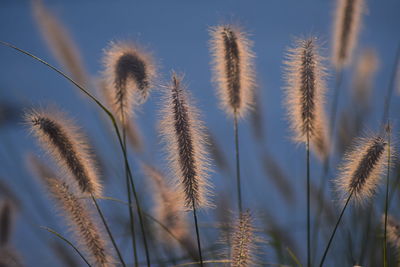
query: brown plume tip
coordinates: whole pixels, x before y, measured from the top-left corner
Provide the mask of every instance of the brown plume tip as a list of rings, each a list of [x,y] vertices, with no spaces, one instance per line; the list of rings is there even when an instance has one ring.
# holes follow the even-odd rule
[[[353,191],[353,199],[357,204],[361,204],[372,197],[376,191],[382,175],[385,171],[387,167],[389,143],[382,137],[378,136],[366,138],[360,138],[355,144],[353,149],[346,154],[344,163],[341,168],[341,173],[336,182],[336,186],[338,190],[344,197],[348,197]],[[390,148],[391,153],[394,151]]]
[[[255,86],[254,57],[252,50],[252,43],[248,38],[246,33],[242,31],[239,27],[231,25],[221,25],[210,28],[210,32],[211,38],[210,43],[213,60],[214,72],[214,76],[213,80],[217,83],[219,96],[222,108],[230,115],[234,116],[243,117],[246,115],[253,103],[253,91]]]
[[[337,69],[340,69],[345,66],[349,64],[351,60],[352,54],[357,42],[360,29],[361,21],[361,16],[365,5],[364,0],[337,0],[337,6],[335,16],[334,30],[333,43],[333,62]]]
[[[179,178],[179,185],[185,197],[185,205],[188,209],[197,208],[204,208],[210,206],[210,191],[209,176],[208,172],[209,168],[209,156],[206,150],[206,141],[203,124],[199,119],[198,113],[191,102],[187,92],[182,83],[182,77],[173,72],[171,83],[166,89],[166,93],[164,101],[165,105],[161,115],[162,119],[160,125],[162,134],[167,145],[166,150],[169,156],[169,160],[172,167],[172,176]]]
[[[25,114],[25,120],[43,148],[55,161],[64,172],[74,177],[82,193],[86,193],[100,196],[102,188],[95,167],[86,139],[79,131],[77,127],[68,119],[64,115],[57,111],[52,110],[46,111],[34,111],[34,110]]]
[[[131,116],[133,108],[141,104],[146,100],[153,85],[156,75],[156,69],[151,55],[136,44],[124,42],[113,42],[104,54],[104,66],[105,64],[104,76],[108,93],[111,100],[112,108],[114,112],[121,121],[127,120]]]
[[[299,142],[306,143],[308,137],[312,147],[319,157],[324,158],[329,154],[328,126],[324,108],[325,101],[324,97],[326,89],[325,80],[325,69],[322,63],[322,58],[319,54],[319,47],[317,43],[317,39],[313,37],[308,39],[298,39],[294,48],[289,49],[287,59],[284,63],[286,64],[286,103],[289,119],[294,135],[294,141]]]
[[[111,266],[112,257],[108,254],[106,243],[101,234],[102,233],[93,219],[91,214],[84,203],[75,195],[67,184],[58,180],[50,177],[46,182],[50,192],[57,202],[60,209],[61,214],[66,217],[80,247],[90,256],[90,260],[97,266],[103,266],[101,267]]]

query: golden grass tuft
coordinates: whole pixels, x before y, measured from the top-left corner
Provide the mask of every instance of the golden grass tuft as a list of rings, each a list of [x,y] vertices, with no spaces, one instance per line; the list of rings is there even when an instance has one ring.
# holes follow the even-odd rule
[[[335,181],[337,190],[344,197],[348,197],[353,191],[353,201],[358,204],[362,204],[373,196],[377,188],[383,174],[387,167],[387,159],[389,146],[387,141],[382,136],[374,136],[366,138],[359,138],[352,149],[346,153],[343,165],[341,167],[341,172],[339,178]],[[393,151],[392,147],[389,151]]]
[[[84,193],[100,196],[102,189],[90,151],[85,137],[80,132],[71,120],[67,119],[65,115],[57,111],[53,110],[43,111],[33,110],[25,114],[25,120],[43,148],[55,161],[63,171],[73,177],[79,186],[80,190]]]
[[[58,18],[48,9],[44,5],[41,0],[33,0],[33,6],[34,16],[39,26],[41,32],[45,40],[56,58],[61,64],[72,76],[75,81],[81,85],[85,85],[88,81],[87,74],[82,62],[81,56],[77,47],[66,28]]]
[[[286,66],[286,103],[290,124],[294,134],[294,141],[306,144],[308,136],[312,148],[321,158],[325,158],[329,152],[329,142],[327,121],[324,108],[325,101],[324,97],[326,89],[325,80],[325,68],[322,63],[322,58],[319,54],[319,47],[316,38],[312,37],[307,39],[298,39],[295,43],[295,47],[288,50],[287,60],[284,62]]]
[[[228,114],[234,116],[243,117],[247,114],[253,103],[253,92],[255,85],[254,54],[252,51],[252,43],[245,32],[237,26],[231,25],[220,25],[210,28],[210,33],[211,37],[210,44],[213,59],[214,75],[213,79],[216,83],[218,87],[218,93],[220,100],[222,109]]]
[[[165,88],[164,107],[160,115],[162,118],[160,125],[161,134],[164,138],[166,145],[166,149],[172,169],[172,176],[179,179],[178,185],[184,194],[186,208],[191,209],[195,206],[195,208],[205,208],[210,206],[210,200],[209,165],[209,157],[206,151],[206,140],[203,125],[199,118],[198,112],[193,105],[190,99],[185,87],[182,83],[182,76],[173,73],[171,82],[169,86]]]
[[[142,104],[146,100],[155,81],[156,75],[156,68],[152,56],[142,48],[136,44],[125,42],[112,42],[109,48],[105,50],[103,59],[105,67],[104,73],[105,84],[109,97],[112,109],[121,122],[129,119],[135,106]]]
[[[75,236],[80,248],[84,250],[90,258],[91,262],[97,266],[113,266],[112,262],[112,258],[106,245],[106,242],[102,235],[100,230],[93,219],[92,215],[82,200],[79,199],[73,192],[67,184],[56,179],[52,178],[48,178],[46,181],[48,188],[54,198],[57,202],[61,215],[67,218],[70,227]]]
[[[337,5],[336,9],[334,26],[333,45],[333,56],[332,60],[336,68],[339,69],[349,64],[351,60],[353,51],[356,45],[361,25],[361,16],[363,12],[364,8],[365,2],[364,0],[337,0]]]
[[[246,211],[240,215],[235,225],[231,240],[232,240],[231,257],[231,262],[233,267],[240,267],[253,266],[255,261],[255,257],[254,252],[256,246],[255,243],[256,241],[253,224],[253,220],[250,211]]]

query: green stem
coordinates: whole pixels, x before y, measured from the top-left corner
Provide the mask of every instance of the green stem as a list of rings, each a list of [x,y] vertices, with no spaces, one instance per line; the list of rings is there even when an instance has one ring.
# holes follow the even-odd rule
[[[81,252],[77,249],[75,245],[71,244],[73,243],[71,242],[60,234],[54,230],[48,227],[42,226],[39,227],[55,235],[59,238],[61,239],[74,249],[83,260],[89,267],[91,267],[90,263],[88,262]]]
[[[132,237],[132,242],[134,257],[134,263],[136,267],[138,267],[138,258],[137,254],[136,241],[135,230],[133,213],[132,208],[131,192],[130,187],[129,181],[129,177],[126,167],[125,169],[126,183],[128,199],[129,206],[128,207],[130,219],[130,229]],[[122,127],[123,133],[123,141],[124,149],[127,150],[126,139],[126,128],[123,123],[123,129]]]
[[[390,152],[391,140],[390,125],[388,124],[389,129],[388,132],[388,157],[387,170],[386,185],[385,204],[385,210],[384,229],[384,240],[383,253],[384,267],[387,267],[387,222],[388,208],[389,192],[389,188],[390,168],[390,164],[391,156]]]
[[[309,142],[310,142],[309,138],[309,134],[307,131],[306,155],[307,154],[306,158],[307,170],[307,266],[310,267],[311,265],[311,258],[310,239],[310,146]]]
[[[123,266],[126,267],[126,265],[119,250],[115,241],[112,234],[110,229],[100,208],[95,197],[91,193],[91,197],[99,214],[111,241],[115,250],[116,250],[118,256]]]
[[[236,172],[237,184],[237,188],[238,204],[239,214],[242,214],[242,201],[241,186],[240,167],[239,148],[239,143],[238,124],[238,120],[236,112],[235,111],[234,120],[234,128],[235,144],[236,164]]]
[[[193,210],[193,214],[195,226],[197,241],[198,250],[200,263],[200,266],[203,267],[203,261],[201,245],[199,230],[197,216],[195,203],[193,200],[193,206],[192,204]]]
[[[315,220],[315,235],[313,235],[313,245],[317,242],[319,238],[319,233],[321,222],[321,218],[324,206],[325,198],[323,194],[326,185],[327,177],[326,177],[329,172],[330,168],[330,152],[324,160],[322,176],[321,179],[322,181],[319,188],[319,193],[322,197],[322,201],[318,203],[317,214]],[[333,100],[331,108],[330,116],[329,131],[329,139],[332,140],[334,136],[335,130],[337,111],[338,104],[341,86],[343,78],[343,74],[342,69],[336,70],[336,76],[335,83]],[[334,142],[332,142],[331,153],[334,148]]]
[[[331,244],[335,235],[339,225],[341,221],[345,211],[349,203],[354,191],[352,190],[349,195],[344,206],[338,219],[335,226],[333,231],[330,237],[329,241],[325,250],[319,266],[322,267],[325,260]]]

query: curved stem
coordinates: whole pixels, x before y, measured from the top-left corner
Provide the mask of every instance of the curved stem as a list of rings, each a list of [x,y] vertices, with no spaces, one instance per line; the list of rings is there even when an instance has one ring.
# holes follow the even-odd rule
[[[86,264],[90,267],[91,267],[90,263],[88,261],[83,255],[76,247],[76,246],[71,243],[73,242],[71,242],[63,236],[54,230],[48,227],[42,226],[39,227],[55,235],[59,238],[61,239],[74,249]]]
[[[242,201],[241,186],[240,167],[239,148],[239,144],[238,125],[238,119],[235,111],[234,120],[234,127],[235,145],[236,165],[236,171],[237,185],[237,189],[238,205],[239,213],[242,214]]]
[[[118,256],[123,266],[126,267],[126,265],[124,261],[116,243],[114,239],[110,229],[100,208],[95,197],[91,193],[91,197],[99,214],[111,241],[115,250],[116,250]]]
[[[329,241],[325,250],[319,266],[322,267],[328,252],[331,244],[335,235],[342,218],[347,207],[353,194],[353,190],[352,190],[346,201],[346,202],[342,210],[337,222],[331,235]]]

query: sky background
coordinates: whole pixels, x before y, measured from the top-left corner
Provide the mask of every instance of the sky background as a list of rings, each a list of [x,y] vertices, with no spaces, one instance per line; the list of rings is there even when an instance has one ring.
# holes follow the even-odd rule
[[[165,84],[172,70],[185,73],[185,81],[207,126],[226,155],[232,169],[234,161],[232,121],[219,108],[212,79],[208,27],[223,23],[238,23],[249,33],[254,45],[256,71],[266,139],[261,144],[255,141],[248,118],[240,122],[241,162],[245,202],[245,207],[250,207],[261,217],[269,213],[300,242],[304,236],[304,207],[305,155],[304,148],[291,142],[283,104],[283,62],[287,48],[292,45],[294,37],[317,35],[322,43],[324,56],[330,57],[332,23],[335,1],[291,1],[287,0],[271,1],[106,1],[52,1],[43,1],[67,28],[78,48],[87,71],[93,77],[101,76],[103,51],[111,41],[127,40],[137,42],[153,53],[159,68],[160,84]],[[125,198],[117,184],[121,183],[123,174],[121,157],[112,132],[104,132],[105,123],[100,121],[97,107],[86,99],[67,81],[41,64],[6,47],[0,47],[0,103],[9,103],[25,109],[55,105],[63,110],[78,123],[93,141],[109,170],[105,171],[106,194]],[[19,221],[15,233],[14,243],[24,257],[28,266],[51,266],[56,260],[46,253],[45,242],[33,245],[39,234],[43,240],[54,240],[51,235],[43,231],[30,231],[29,224],[56,225],[60,218],[54,216],[45,196],[32,202],[32,194],[43,192],[25,168],[26,153],[43,154],[20,120],[19,122],[1,128],[0,165],[0,179],[7,182],[33,213],[38,206],[50,209],[45,218],[38,214],[35,219]],[[382,113],[382,108],[399,39],[400,15],[400,0],[368,0],[356,57],[363,48],[374,48],[377,52],[380,62],[373,90],[372,111],[365,128],[376,132]],[[61,67],[47,46],[34,18],[30,1],[3,0],[0,4],[0,39],[27,50],[56,66]],[[139,159],[166,168],[157,128],[160,104],[160,95],[156,90],[135,117],[146,147],[145,155],[131,158],[138,177],[138,182],[143,191],[146,186],[139,168]],[[297,193],[294,205],[288,205],[272,181],[263,173],[262,154],[267,149],[287,173]],[[229,195],[234,190],[226,184],[234,183],[233,176],[216,168],[212,176],[216,194],[216,203],[224,191]],[[352,67],[345,71],[340,106],[344,107],[349,102]],[[328,64],[329,73],[327,97],[329,108],[334,80],[333,68]],[[321,162],[312,157],[313,180],[318,181]],[[398,109],[399,97],[396,93],[392,103],[393,110]],[[200,220],[207,221],[213,216],[213,212],[202,214]],[[395,126],[398,121],[395,113],[392,117]],[[104,203],[108,209],[116,206]]]

